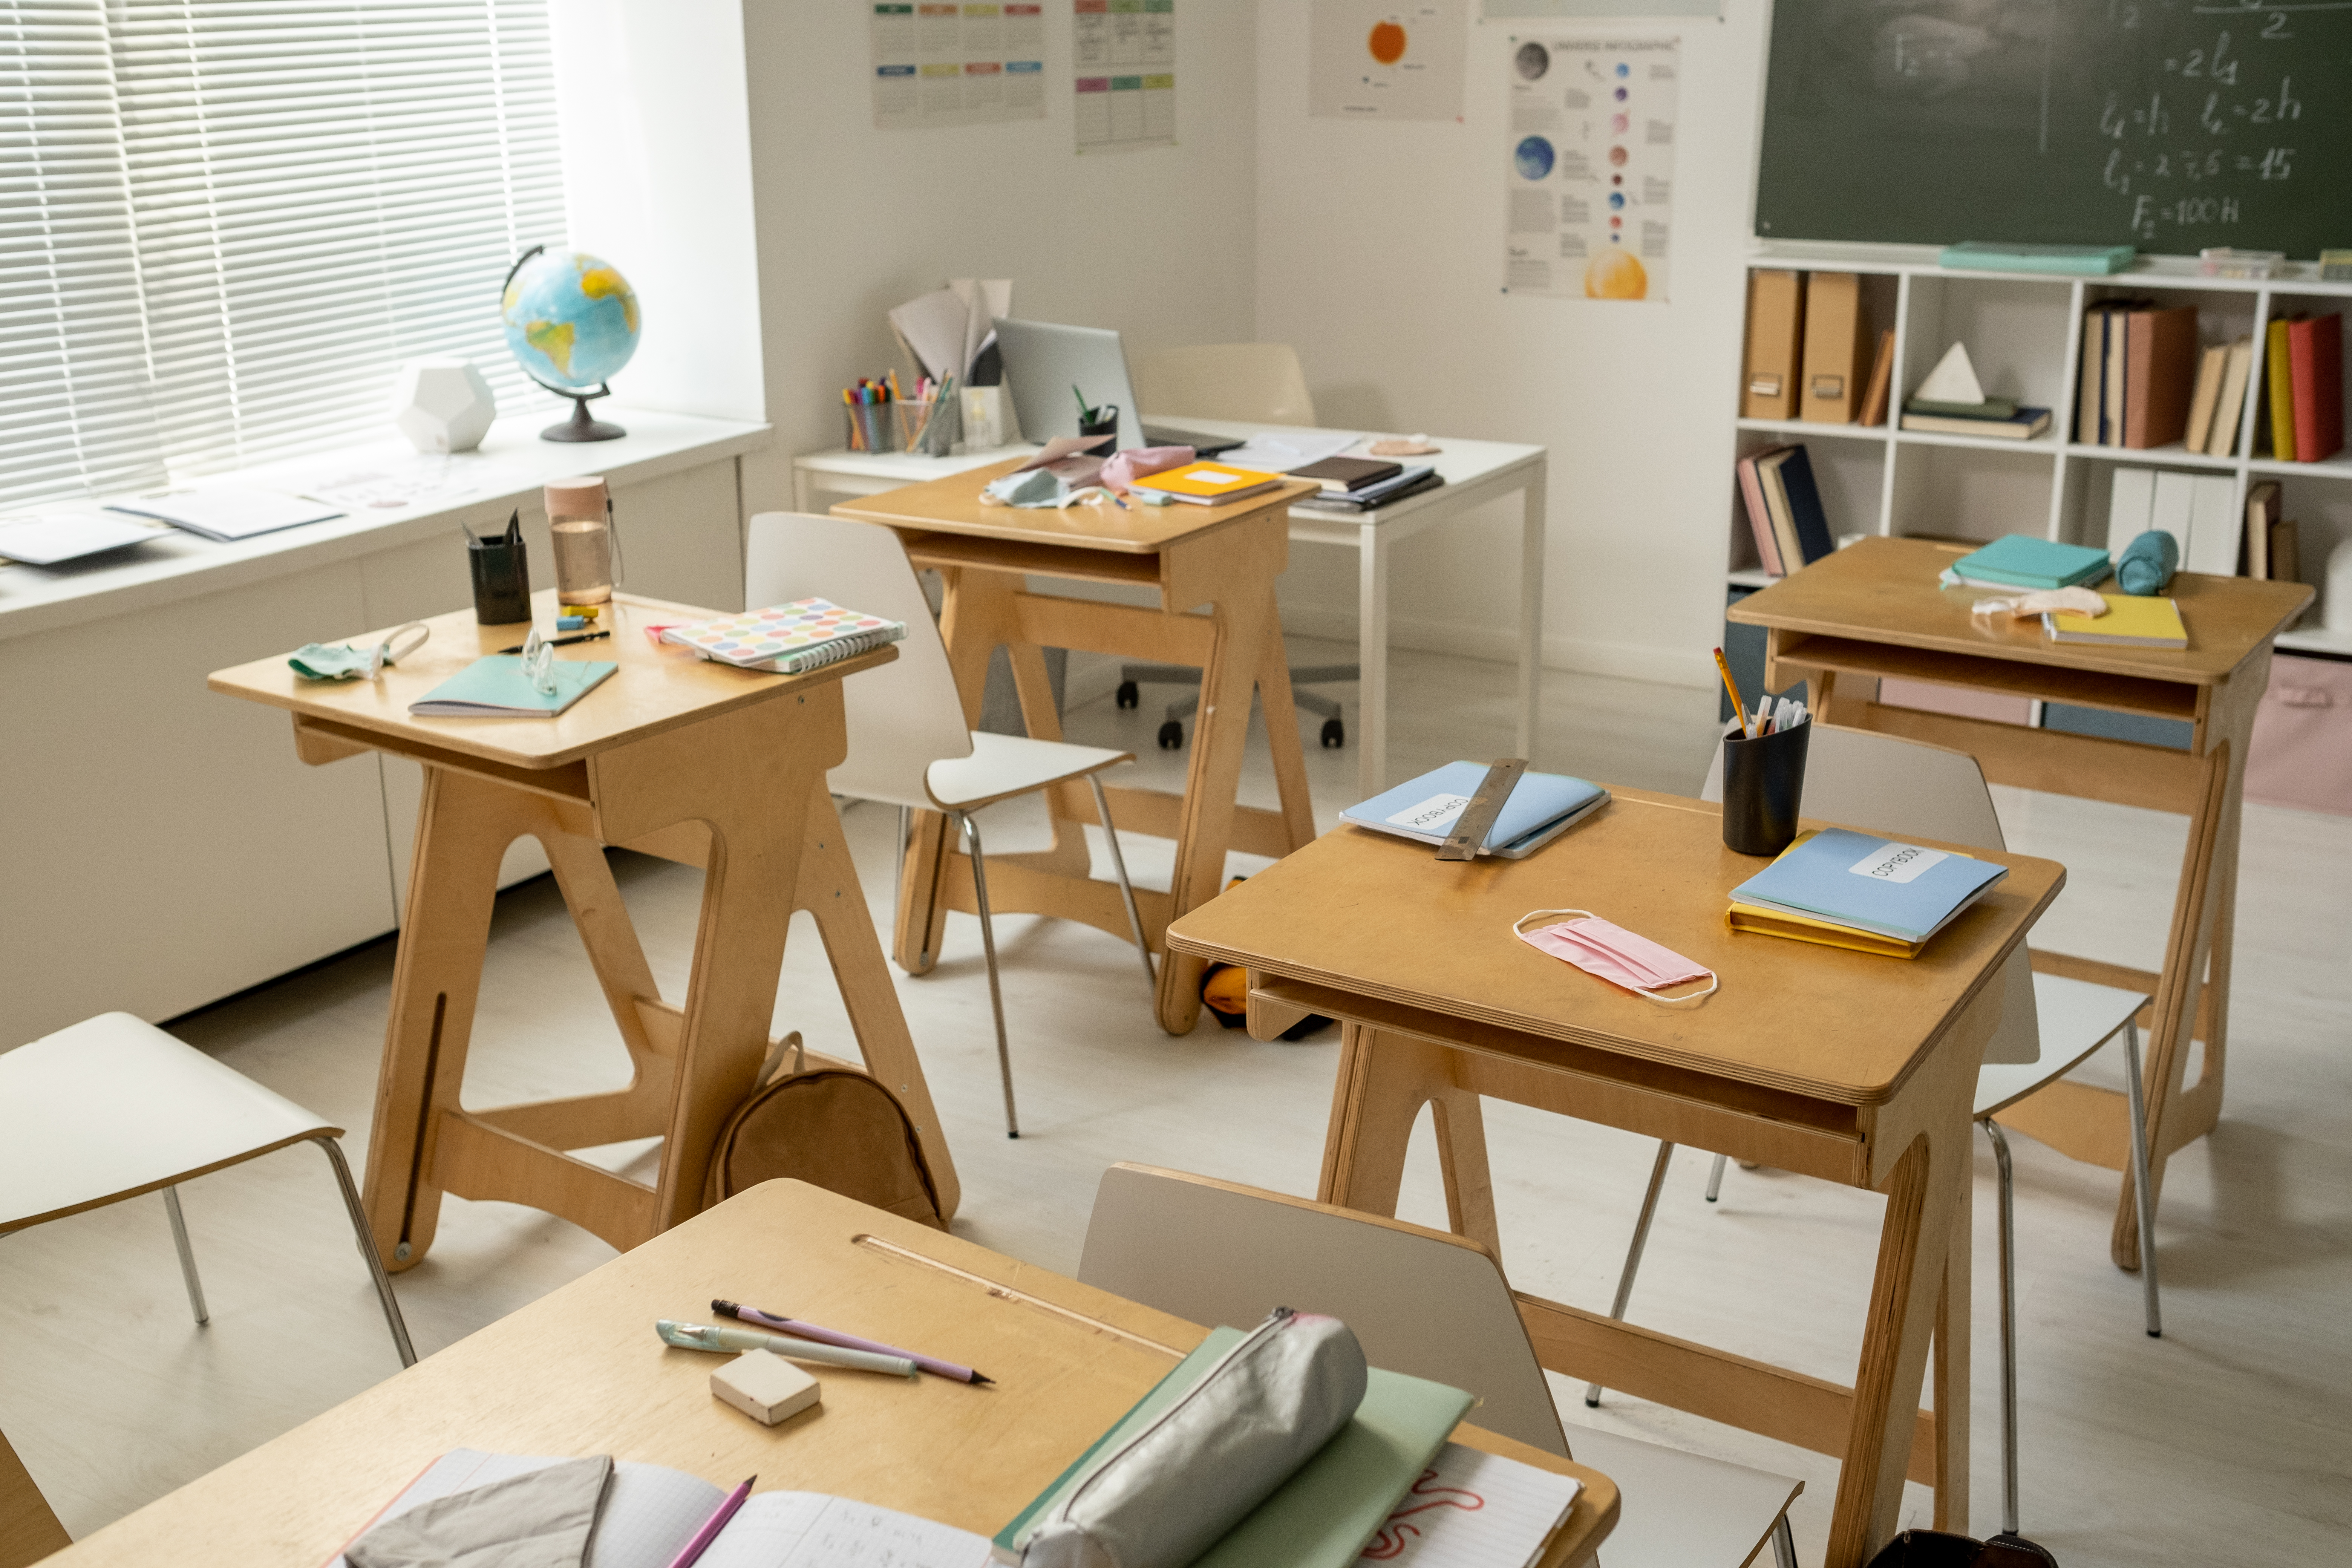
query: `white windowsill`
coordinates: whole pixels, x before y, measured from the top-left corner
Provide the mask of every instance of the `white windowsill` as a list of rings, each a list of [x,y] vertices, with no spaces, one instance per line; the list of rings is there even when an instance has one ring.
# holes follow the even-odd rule
[[[593,412],[629,431],[617,440],[590,444],[542,442],[536,434],[555,419],[539,409],[499,420],[479,449],[505,470],[528,476],[528,482],[485,490],[468,500],[375,510],[222,544],[179,529],[164,529],[152,541],[81,563],[45,569],[16,564],[0,566],[0,639],[25,636],[189,598],[369,553],[470,526],[478,531],[503,526],[507,513],[533,498],[546,479],[594,472],[623,485],[739,456],[769,445],[772,426],[598,404]],[[415,458],[414,448],[395,436],[387,441],[310,455],[237,472],[207,476],[198,484],[269,487],[326,468]],[[96,510],[101,500],[22,509],[45,513]]]

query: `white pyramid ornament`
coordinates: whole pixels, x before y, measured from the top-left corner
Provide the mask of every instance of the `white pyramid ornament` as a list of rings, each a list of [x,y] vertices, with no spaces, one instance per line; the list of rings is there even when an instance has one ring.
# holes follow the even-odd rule
[[[479,446],[496,416],[494,392],[478,368],[468,360],[452,356],[418,358],[403,363],[397,379],[394,402],[394,423],[421,453],[469,452]]]
[[[1934,402],[1959,404],[1979,404],[1987,400],[1964,343],[1955,342],[1914,394],[1915,397]]]

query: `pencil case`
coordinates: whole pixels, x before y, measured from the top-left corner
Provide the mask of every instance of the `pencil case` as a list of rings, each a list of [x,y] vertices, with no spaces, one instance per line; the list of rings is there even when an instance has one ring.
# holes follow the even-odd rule
[[[1352,1332],[1337,1318],[1277,1310],[1157,1419],[1095,1465],[1086,1479],[1032,1533],[1019,1558],[1022,1568],[1184,1568],[1265,1500],[1353,1417],[1368,1386],[1365,1358]]]

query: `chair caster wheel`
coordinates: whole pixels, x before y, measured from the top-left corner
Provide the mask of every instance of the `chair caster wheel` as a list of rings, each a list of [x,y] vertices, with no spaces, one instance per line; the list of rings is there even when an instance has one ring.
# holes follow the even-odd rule
[[[1136,681],[1123,681],[1118,686],[1115,696],[1116,706],[1122,710],[1132,710],[1139,707],[1139,687]]]
[[[1343,746],[1345,740],[1345,731],[1341,720],[1335,718],[1324,721],[1320,730],[1320,742],[1322,748],[1336,749]]]
[[[1183,745],[1183,729],[1180,721],[1169,721],[1160,726],[1157,737],[1159,748],[1165,750],[1179,750]]]

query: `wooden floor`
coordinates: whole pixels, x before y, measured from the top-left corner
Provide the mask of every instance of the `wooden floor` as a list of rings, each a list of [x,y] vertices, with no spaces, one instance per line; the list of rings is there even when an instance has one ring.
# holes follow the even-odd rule
[[[2231,1082],[2222,1126],[2172,1163],[2159,1229],[2167,1337],[2140,1332],[2137,1283],[2105,1260],[2115,1179],[2018,1139],[2024,1527],[2070,1568],[2101,1564],[2341,1563],[2352,1526],[2352,820],[2248,808]],[[184,1205],[214,1313],[208,1330],[190,1323],[161,1201],[148,1198],[0,1239],[0,1423],[70,1531],[81,1535],[388,1375],[397,1367],[323,1160],[301,1148],[189,1184]],[[965,1183],[959,1233],[1053,1268],[1075,1268],[1098,1173],[1120,1158],[1165,1163],[1297,1193],[1312,1193],[1337,1049],[1334,1037],[1264,1046],[1209,1023],[1181,1041],[1160,1033],[1130,949],[1093,930],[1013,916],[999,927],[1024,1138],[1004,1140],[976,923],[956,915],[937,972],[899,984]],[[1703,1203],[1704,1156],[1686,1151],[1672,1176],[1631,1316],[1842,1381],[1852,1376],[1880,1201],[1799,1177],[1733,1170],[1717,1205]],[[1495,1104],[1488,1113],[1508,1272],[1546,1297],[1605,1308],[1651,1153],[1640,1139]],[[618,1085],[625,1061],[552,888],[542,879],[502,898],[465,1100],[483,1106]],[[278,1090],[345,1121],[359,1163],[393,963],[387,942],[179,1022],[174,1031]],[[2185,826],[2180,818],[2002,792],[2011,847],[2067,862],[2074,880],[2040,932],[2050,947],[2155,967]],[[420,1354],[447,1344],[612,1255],[585,1232],[512,1205],[451,1201],[435,1252],[398,1284]],[[1715,699],[1705,692],[1551,674],[1540,765],[1628,784],[1695,791],[1710,749]],[[1394,666],[1398,770],[1507,751],[1510,671],[1475,661],[1407,653]],[[1556,1380],[1563,1415],[1805,1478],[1795,1520],[1802,1560],[1818,1562],[1835,1477],[1829,1461],[1613,1395],[1595,1413]],[[1974,1525],[1999,1526],[1996,1299],[1990,1155],[1978,1161]],[[700,879],[691,869],[625,857],[621,880],[665,986],[683,984]],[[796,928],[776,1023],[845,1055],[849,1042],[811,928]],[[1071,714],[1071,739],[1141,749],[1140,773],[1173,783],[1187,753],[1153,751],[1158,706],[1120,713],[1106,699]],[[892,811],[866,805],[845,818],[878,918],[887,922]],[[1352,799],[1353,752],[1313,751],[1307,753],[1321,824]],[[1419,1150],[1406,1216],[1444,1223],[1433,1156]],[[1008,807],[988,820],[991,850],[1015,849],[1035,823]],[[1139,881],[1165,879],[1167,846],[1130,840]],[[1274,803],[1261,740],[1244,784],[1247,799]],[[732,1286],[681,1280],[678,1316]],[[635,1145],[600,1152],[614,1166],[650,1165]],[[1926,1491],[1909,1488],[1910,1518],[1925,1523]],[[1346,655],[1302,643],[1297,658]]]

